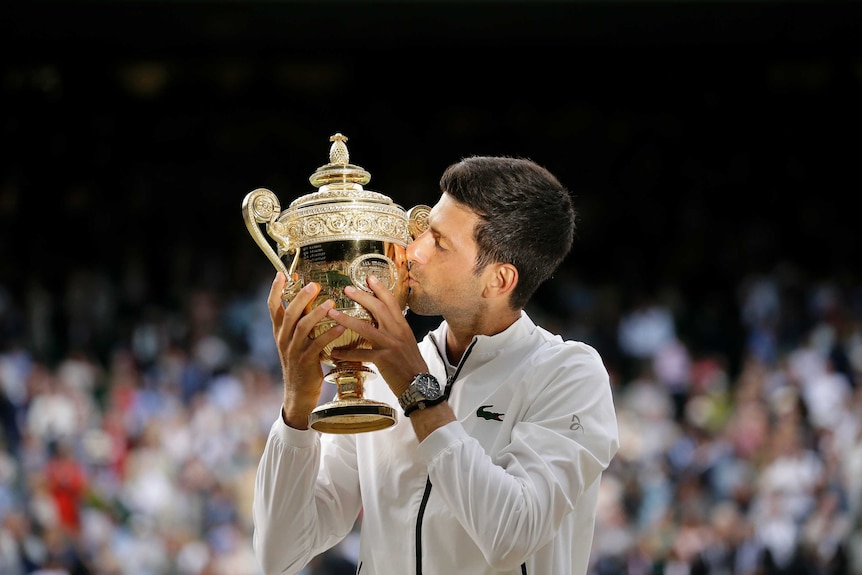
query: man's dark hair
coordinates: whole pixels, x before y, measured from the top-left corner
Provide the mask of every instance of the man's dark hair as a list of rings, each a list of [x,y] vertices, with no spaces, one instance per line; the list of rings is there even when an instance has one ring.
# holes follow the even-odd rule
[[[540,285],[553,274],[571,249],[576,225],[576,214],[569,192],[548,170],[529,159],[504,157],[473,156],[447,167],[440,180],[440,189],[476,213],[480,217],[473,234],[479,247],[475,270],[478,274],[489,263],[510,263],[519,270],[519,282],[511,295],[510,304],[515,310],[523,308]]]

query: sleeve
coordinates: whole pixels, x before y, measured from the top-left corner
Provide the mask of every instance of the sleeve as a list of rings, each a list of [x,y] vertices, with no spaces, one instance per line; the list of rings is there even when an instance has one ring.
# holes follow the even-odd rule
[[[298,430],[288,427],[279,416],[272,426],[257,470],[252,511],[254,524],[253,543],[255,554],[265,574],[279,574],[292,575],[302,570],[313,558],[341,541],[353,528],[361,507],[354,443],[348,435],[324,435],[312,430]]]
[[[554,538],[564,518],[569,514],[586,510],[594,516],[594,501],[579,506],[579,500],[601,476],[618,449],[618,432],[608,374],[596,353],[587,350],[578,361],[557,356],[555,368],[532,366],[526,371],[531,379],[520,384],[537,390],[514,412],[517,402],[513,403],[507,415],[517,417],[506,443],[492,458],[477,440],[469,435],[460,422],[453,422],[433,432],[419,445],[419,454],[427,464],[433,488],[480,548],[489,564],[500,570],[513,569]]]

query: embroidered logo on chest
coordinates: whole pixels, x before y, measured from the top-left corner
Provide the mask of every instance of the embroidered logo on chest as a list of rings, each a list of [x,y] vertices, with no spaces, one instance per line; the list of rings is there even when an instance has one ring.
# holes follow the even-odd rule
[[[484,405],[479,407],[476,413],[477,416],[486,420],[503,421],[504,414],[490,411],[486,410],[493,407],[493,405]]]

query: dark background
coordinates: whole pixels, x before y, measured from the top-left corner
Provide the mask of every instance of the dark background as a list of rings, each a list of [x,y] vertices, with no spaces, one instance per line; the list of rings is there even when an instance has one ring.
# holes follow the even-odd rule
[[[551,169],[574,192],[581,217],[577,243],[563,270],[570,280],[614,292],[620,313],[642,297],[656,297],[670,288],[682,296],[677,325],[695,351],[712,349],[737,357],[742,347],[737,295],[740,282],[751,274],[788,272],[803,282],[833,281],[858,288],[862,38],[858,3],[806,2],[224,2],[7,2],[2,10],[2,157],[0,173],[0,281],[13,305],[22,306],[35,288],[54,295],[57,326],[68,320],[62,300],[71,275],[94,269],[120,283],[137,283],[137,297],[126,302],[129,319],[145,306],[180,306],[187,291],[203,284],[229,298],[258,287],[274,271],[247,234],[240,213],[241,200],[253,187],[268,186],[286,203],[312,190],[307,177],[328,159],[329,135],[339,131],[348,136],[351,161],[372,172],[369,189],[385,193],[404,206],[435,202],[438,177],[447,164],[472,153],[528,156]],[[563,296],[547,286],[536,296],[550,310]],[[609,346],[615,317],[600,317]],[[66,346],[61,337],[52,352],[61,356]],[[26,330],[7,326],[6,337]]]

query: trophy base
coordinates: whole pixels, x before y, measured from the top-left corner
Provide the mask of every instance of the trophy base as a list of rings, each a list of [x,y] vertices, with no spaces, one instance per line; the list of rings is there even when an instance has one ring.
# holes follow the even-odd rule
[[[326,403],[316,408],[309,416],[309,426],[313,429],[324,433],[345,434],[352,434],[379,430],[392,426],[397,420],[396,412],[392,407],[384,403],[364,399],[348,398]]]

